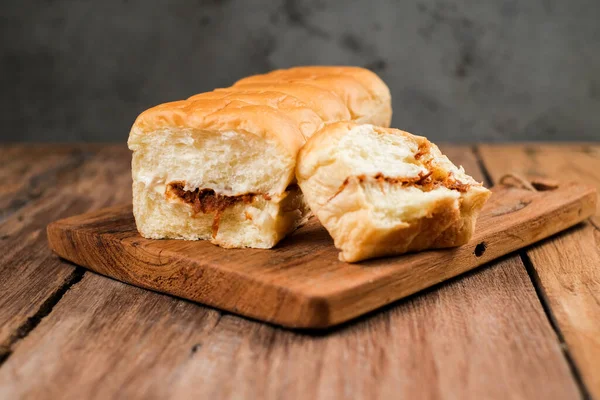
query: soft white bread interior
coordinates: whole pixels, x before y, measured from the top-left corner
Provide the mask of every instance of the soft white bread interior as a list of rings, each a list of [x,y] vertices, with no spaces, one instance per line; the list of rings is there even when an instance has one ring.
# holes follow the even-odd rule
[[[447,159],[436,146],[423,137],[413,135],[399,130],[346,122],[329,124],[309,140],[299,153],[296,174],[298,182],[312,211],[332,236],[336,247],[341,250],[339,257],[342,261],[355,262],[370,258],[433,248],[453,247],[467,243],[473,232],[478,214],[491,192]]]
[[[145,111],[138,117],[131,130],[128,143],[133,153],[132,169],[134,214],[138,229],[142,236],[150,238],[205,239],[225,247],[244,247],[271,248],[288,233],[307,221],[309,210],[295,182],[295,166],[297,153],[307,139],[324,126],[339,117],[346,120],[356,119],[356,110],[348,108],[347,104],[354,103],[353,96],[382,92],[381,85],[387,88],[376,75],[353,68],[333,67],[307,67],[298,69],[281,80],[270,80],[265,84],[256,82],[193,96],[187,100],[163,104]],[[361,100],[363,109],[372,113],[372,122],[388,119],[389,94],[382,98],[373,94]],[[341,89],[331,90],[323,84],[313,84],[320,77],[338,82],[349,81],[363,89],[344,92],[345,98],[340,97]]]

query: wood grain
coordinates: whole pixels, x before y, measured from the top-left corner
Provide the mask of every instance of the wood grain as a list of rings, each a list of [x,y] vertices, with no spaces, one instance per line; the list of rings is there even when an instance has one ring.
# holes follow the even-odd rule
[[[565,183],[555,190],[538,192],[507,186],[499,186],[492,189],[493,195],[482,211],[475,234],[470,243],[457,248],[426,252],[353,264],[340,262],[330,237],[316,219],[294,233],[273,250],[241,249],[223,249],[204,241],[156,240],[144,239],[137,232],[130,205],[106,209],[58,221],[48,226],[48,239],[51,247],[62,257],[100,273],[128,283],[181,297],[236,313],[289,327],[322,328],[338,324],[470,270],[487,262],[568,228],[587,218],[595,212],[596,198],[595,188],[575,183]]]
[[[13,355],[0,370],[0,398],[54,398],[71,399],[90,398],[265,399],[411,399],[415,398],[496,399],[576,399],[578,393],[551,328],[548,324],[525,271],[515,259],[509,259],[473,273],[383,311],[324,335],[311,335],[287,330],[225,314],[166,296],[127,285],[93,274],[86,274],[81,282],[77,283],[32,334],[18,344]]]
[[[366,399],[389,398],[521,399],[530,398],[560,399],[580,397],[578,390],[524,268],[518,258],[510,257],[394,304],[335,330],[319,335],[291,331],[237,317],[89,273],[69,290],[48,316],[25,338],[16,343],[13,354],[0,369],[0,398],[199,398],[332,399],[345,398]],[[466,147],[445,148],[445,152],[481,181],[473,154]],[[100,179],[95,186],[98,191],[116,188]]]
[[[526,252],[532,263],[535,275],[550,309],[551,313],[588,388],[593,396],[600,398],[600,209],[588,223],[530,249]],[[512,170],[528,176],[557,177],[566,180],[576,177],[600,188],[600,145],[571,145],[559,144],[554,145],[502,146],[482,146],[481,153],[484,163],[489,169],[493,179],[499,179],[499,171]]]
[[[0,147],[0,178],[4,184],[0,187],[0,242],[2,249],[0,253],[0,345],[0,358],[10,352],[11,344],[35,324],[39,315],[48,311],[60,289],[77,279],[74,267],[56,259],[47,249],[46,225],[54,219],[128,200],[131,196],[129,177],[121,172],[127,170],[129,162],[129,154],[123,146],[55,146],[8,145]],[[95,191],[100,183],[106,187],[103,192]],[[108,190],[110,184],[115,185],[120,190]]]

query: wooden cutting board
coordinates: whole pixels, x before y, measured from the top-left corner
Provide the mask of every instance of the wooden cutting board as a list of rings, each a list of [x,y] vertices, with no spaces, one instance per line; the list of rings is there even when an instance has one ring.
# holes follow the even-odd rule
[[[99,273],[130,284],[170,294],[253,318],[289,327],[324,328],[339,324],[453,277],[568,228],[594,214],[596,203],[596,188],[576,183],[564,183],[552,190],[535,191],[509,186],[497,186],[481,214],[475,234],[470,243],[459,248],[429,251],[396,257],[372,260],[357,264],[349,264],[338,261],[338,252],[327,232],[315,218],[271,250],[247,249],[222,249],[204,241],[155,240],[143,239],[137,232],[130,205],[110,208],[57,221],[47,227],[49,244],[59,256]]]

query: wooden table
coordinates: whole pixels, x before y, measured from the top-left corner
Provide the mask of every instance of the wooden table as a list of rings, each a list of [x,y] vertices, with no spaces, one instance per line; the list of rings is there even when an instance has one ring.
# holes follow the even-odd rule
[[[322,399],[429,398],[514,398],[567,399],[600,396],[600,213],[585,223],[540,244],[328,332],[302,332],[286,330],[104,278],[57,258],[48,248],[44,229],[50,221],[101,207],[130,201],[130,154],[124,146],[92,145],[1,145],[0,158],[0,398],[240,398]],[[570,144],[531,144],[525,145],[441,146],[450,158],[490,185],[507,171],[557,178],[577,179],[600,185],[600,145]]]

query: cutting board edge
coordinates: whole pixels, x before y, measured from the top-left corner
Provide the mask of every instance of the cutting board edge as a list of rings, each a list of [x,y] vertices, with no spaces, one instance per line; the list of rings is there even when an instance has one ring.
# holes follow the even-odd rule
[[[242,310],[233,305],[228,305],[212,301],[209,297],[191,296],[184,293],[178,293],[174,291],[168,291],[125,277],[117,278],[105,272],[105,267],[95,262],[91,262],[73,256],[77,251],[70,251],[64,248],[65,238],[69,240],[74,249],[80,244],[81,236],[97,237],[111,241],[119,246],[123,246],[122,240],[113,238],[106,234],[95,235],[85,231],[74,233],[69,222],[71,217],[51,222],[47,227],[47,235],[49,246],[57,256],[100,275],[123,282],[130,285],[200,303],[216,309],[220,309],[254,319],[290,328],[311,329],[320,329],[329,328],[345,321],[335,322],[330,319],[331,311],[331,301],[327,296],[317,295],[288,288],[283,286],[271,285],[273,289],[285,293],[285,304],[280,304],[280,308],[292,307],[301,311],[295,314],[285,313],[275,314],[267,318],[264,313],[256,313],[251,310]],[[196,262],[196,267],[215,269],[212,265]],[[248,279],[248,276],[240,274],[243,279]],[[265,285],[264,281],[257,284]],[[104,209],[96,211],[100,213]]]
[[[284,286],[272,285],[277,290],[285,290],[287,294],[285,298],[289,304],[282,304],[287,307],[291,304],[301,312],[295,314],[285,313],[275,313],[269,316],[260,312],[256,313],[251,310],[242,310],[232,305],[214,302],[205,297],[201,298],[166,290],[129,279],[118,278],[103,272],[101,267],[70,256],[76,253],[67,251],[61,247],[66,236],[73,243],[73,225],[70,221],[76,221],[78,216],[73,216],[53,222],[47,226],[48,240],[51,248],[59,256],[76,264],[81,265],[99,274],[160,293],[165,293],[225,310],[251,318],[291,328],[321,329],[330,328],[353,319],[418,292],[424,288],[434,286],[448,279],[454,278],[479,267],[497,258],[528,246],[535,242],[525,243],[511,251],[498,254],[475,265],[470,266],[442,279],[437,283],[392,296],[365,308],[353,308],[349,312],[338,305],[347,301],[347,296],[352,294],[358,286],[323,293],[306,291],[302,292]],[[577,224],[593,215],[597,197],[595,188],[590,186],[583,190],[585,194],[568,204],[572,206],[580,203],[580,208],[588,211],[580,213],[580,218],[556,229],[553,233],[545,235],[541,239],[550,237],[561,231]],[[124,214],[131,210],[131,205],[121,205],[94,211],[85,215],[95,218],[118,211]],[[84,229],[77,232],[75,236],[83,234],[93,237],[104,236],[113,242],[117,241],[119,245],[123,246],[122,240],[112,237],[108,234],[94,234]],[[467,246],[476,247],[476,240],[472,240]],[[204,268],[216,268],[207,263]],[[244,279],[248,279],[247,275],[242,275]],[[349,304],[360,304],[356,301]],[[198,261],[194,262],[199,265]]]

